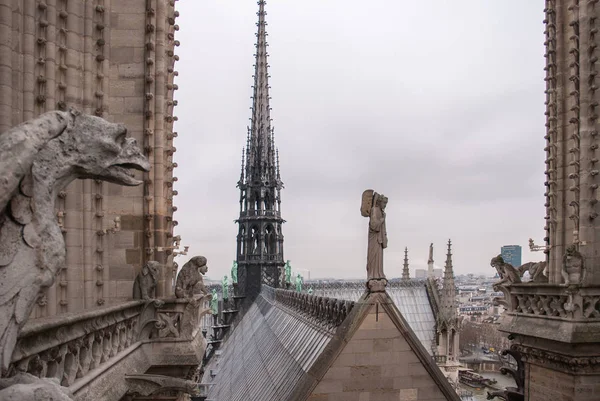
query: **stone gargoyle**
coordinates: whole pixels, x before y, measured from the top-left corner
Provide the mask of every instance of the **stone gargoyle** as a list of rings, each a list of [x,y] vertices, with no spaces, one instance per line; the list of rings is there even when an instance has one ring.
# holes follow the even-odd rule
[[[208,295],[208,291],[204,284],[202,275],[208,271],[207,260],[204,256],[195,256],[185,263],[177,277],[176,282],[175,294],[177,298],[193,298],[196,293],[204,295]]]
[[[133,289],[133,299],[152,300],[156,298],[156,289],[158,282],[158,278],[160,271],[160,263],[156,261],[148,261],[142,270],[135,278]]]
[[[54,204],[59,192],[75,179],[96,179],[128,186],[136,186],[143,182],[134,178],[133,170],[149,171],[150,165],[147,159],[141,152],[134,139],[128,138],[125,126],[72,110],[65,112],[57,111],[49,112],[0,134],[0,366],[6,375],[19,333],[31,313],[37,299],[43,290],[53,284],[56,276],[65,265],[65,245],[63,236],[55,215]]]

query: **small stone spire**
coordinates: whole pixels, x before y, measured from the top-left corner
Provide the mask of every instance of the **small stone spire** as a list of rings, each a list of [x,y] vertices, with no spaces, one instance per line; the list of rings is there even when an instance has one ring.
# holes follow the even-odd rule
[[[405,253],[403,269],[402,275],[402,279],[403,281],[407,281],[410,280],[410,276],[408,258],[408,251],[406,246],[405,249],[404,253]]]
[[[428,268],[428,277],[434,277],[434,269],[433,250],[433,243],[431,243],[429,249]]]
[[[454,316],[456,307],[455,302],[455,286],[453,270],[451,247],[451,241],[449,238],[448,245],[447,256],[446,260],[443,281],[442,305],[447,310],[445,311],[449,318]]]

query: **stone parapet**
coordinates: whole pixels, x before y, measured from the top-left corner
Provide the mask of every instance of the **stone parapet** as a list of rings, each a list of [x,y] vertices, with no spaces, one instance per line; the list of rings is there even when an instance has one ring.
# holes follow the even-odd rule
[[[78,400],[107,400],[119,399],[130,391],[126,375],[144,374],[154,366],[159,367],[161,372],[167,374],[170,368],[184,379],[192,376],[201,363],[206,345],[206,341],[201,332],[201,323],[203,315],[210,312],[203,298],[190,299],[167,299],[148,301],[133,301],[114,306],[78,313],[70,313],[32,321],[25,326],[18,340],[9,373],[25,372],[41,378],[54,378],[70,389]]]
[[[289,290],[275,289],[274,298],[276,302],[325,327],[329,329],[334,330],[341,324],[348,315],[354,306],[354,302],[312,295]]]
[[[596,333],[600,330],[600,286],[587,287],[546,284],[537,284],[523,283],[508,286],[505,298],[502,303],[507,307],[501,330],[509,333],[536,336],[550,340],[571,343],[595,343],[599,340]]]

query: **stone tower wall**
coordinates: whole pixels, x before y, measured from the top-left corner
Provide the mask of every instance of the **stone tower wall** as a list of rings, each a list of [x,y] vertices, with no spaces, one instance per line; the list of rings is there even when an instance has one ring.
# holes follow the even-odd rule
[[[549,247],[549,278],[551,283],[560,284],[563,280],[561,273],[563,255],[568,245],[575,244],[583,256],[588,267],[597,266],[600,261],[600,223],[598,197],[600,154],[597,124],[599,110],[598,99],[600,95],[597,86],[600,78],[596,74],[599,50],[597,46],[600,35],[596,32],[600,24],[600,6],[594,1],[562,0],[546,0],[545,8],[546,84],[546,210],[546,240]],[[589,268],[587,280],[589,284],[600,284],[600,272],[595,268]]]
[[[90,180],[73,182],[57,199],[57,219],[63,228],[67,249],[66,267],[33,312],[34,317],[48,316],[122,302],[131,298],[133,281],[142,264],[148,260],[157,260],[165,265],[158,291],[160,295],[170,294],[173,271],[171,251],[165,248],[173,245],[173,173],[173,121],[173,93],[177,86],[173,84],[176,39],[174,0],[0,0],[0,132],[47,111],[75,107],[84,112],[101,116],[110,121],[124,123],[152,163],[151,173],[136,172],[139,179],[143,174],[144,184],[138,187],[126,187]]]

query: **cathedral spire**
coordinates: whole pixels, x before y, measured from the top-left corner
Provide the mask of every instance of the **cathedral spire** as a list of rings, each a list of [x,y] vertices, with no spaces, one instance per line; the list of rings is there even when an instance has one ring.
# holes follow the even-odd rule
[[[402,276],[402,280],[406,281],[410,280],[410,276],[408,258],[408,251],[406,246],[405,248],[404,255],[405,253],[404,262]]]
[[[265,10],[266,1],[261,0],[257,2],[259,6],[256,38],[257,37],[255,57],[252,114],[247,149],[247,159],[245,175],[248,182],[255,182],[260,181],[269,185],[280,186],[276,173],[274,132],[271,126],[270,107],[268,62],[266,22],[265,18],[267,14]]]
[[[281,286],[281,273],[283,266],[283,242],[282,225],[285,221],[281,217],[281,191],[283,187],[279,172],[279,154],[274,142],[274,131],[271,125],[270,107],[267,42],[265,0],[259,0],[258,5],[257,39],[255,57],[251,123],[248,129],[245,152],[242,161],[242,170],[238,186],[240,190],[240,217],[236,222],[239,227],[237,239],[238,285],[238,295],[245,295],[248,301],[252,299],[260,292],[261,285],[265,284],[274,287]]]

